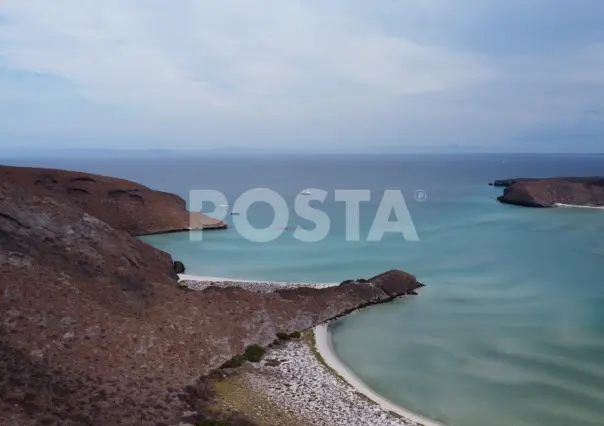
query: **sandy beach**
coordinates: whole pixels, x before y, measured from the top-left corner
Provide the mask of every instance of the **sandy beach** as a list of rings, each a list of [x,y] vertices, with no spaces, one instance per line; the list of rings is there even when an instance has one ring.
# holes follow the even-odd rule
[[[581,205],[577,205],[567,204],[557,203],[556,202],[555,207],[564,208],[576,208],[591,209],[604,210],[604,206],[599,206]]]
[[[397,405],[376,393],[347,367],[339,359],[334,352],[327,323],[317,326],[314,330],[316,348],[326,364],[358,391],[376,403],[383,409],[389,412],[393,412],[411,421],[415,424],[426,426],[443,426],[442,424],[411,412]]]

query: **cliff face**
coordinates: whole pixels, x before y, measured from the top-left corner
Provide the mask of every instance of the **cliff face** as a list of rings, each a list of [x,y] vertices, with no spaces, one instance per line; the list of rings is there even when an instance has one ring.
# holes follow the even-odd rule
[[[182,389],[252,343],[267,345],[278,333],[304,329],[368,304],[383,302],[412,291],[421,285],[414,277],[401,271],[392,271],[373,278],[367,283],[350,283],[325,289],[300,288],[267,293],[257,293],[238,288],[209,288],[202,292],[189,292],[178,288],[170,256],[139,241],[129,234],[167,226],[164,222],[142,218],[158,200],[150,201],[152,190],[108,178],[53,171],[47,189],[39,171],[12,169],[0,185],[0,372],[0,425],[147,425],[174,424],[186,407],[182,399]],[[145,205],[124,193],[126,208],[101,199],[78,202],[65,182],[84,176],[95,181],[81,180],[87,185],[124,185],[143,194]],[[171,206],[175,196],[157,195]],[[35,176],[34,182],[21,176]]]
[[[502,195],[497,199],[503,203],[532,207],[552,207],[558,204],[564,204],[582,206],[604,206],[604,178],[596,177],[573,177],[569,178],[531,179],[515,179],[504,181],[495,181],[495,186],[507,186]]]
[[[49,169],[0,166],[0,182],[11,183],[23,188],[29,193],[50,196],[57,200],[78,206],[87,213],[102,220],[116,229],[125,230],[134,235],[138,235],[198,229],[209,229],[226,228],[225,223],[199,213],[189,213],[186,209],[186,201],[174,194],[152,190],[144,186],[130,181],[86,173]]]

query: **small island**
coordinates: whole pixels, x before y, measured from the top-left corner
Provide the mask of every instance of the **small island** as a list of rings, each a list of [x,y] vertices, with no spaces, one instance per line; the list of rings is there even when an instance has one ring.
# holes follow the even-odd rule
[[[604,177],[592,176],[586,177],[530,178],[518,178],[494,181],[489,185],[499,187],[505,187],[503,194],[496,199],[502,203],[528,207],[547,208],[561,206],[590,207],[604,207]]]

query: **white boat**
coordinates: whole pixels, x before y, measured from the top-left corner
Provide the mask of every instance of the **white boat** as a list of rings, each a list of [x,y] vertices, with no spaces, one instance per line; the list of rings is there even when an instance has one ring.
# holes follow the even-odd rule
[[[223,208],[224,208],[228,207],[228,204],[221,204],[220,207]]]
[[[311,192],[306,190],[303,191],[299,194],[304,195],[311,195]]]

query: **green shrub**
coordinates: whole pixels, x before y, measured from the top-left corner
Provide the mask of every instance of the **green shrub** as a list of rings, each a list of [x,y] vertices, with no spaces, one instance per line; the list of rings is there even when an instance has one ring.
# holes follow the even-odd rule
[[[258,362],[262,359],[266,352],[266,351],[262,346],[256,345],[249,345],[245,350],[244,355],[247,360],[254,363]]]
[[[290,338],[295,339],[300,339],[301,337],[301,333],[298,331],[293,331],[289,336]]]
[[[208,419],[204,419],[206,420],[202,420],[197,423],[197,426],[229,426],[232,424],[225,420]]]
[[[285,333],[277,333],[276,336],[279,340],[281,340],[285,341],[290,339],[289,335]]]
[[[221,365],[221,369],[237,368],[244,364],[246,360],[244,356],[240,355],[236,355]]]

